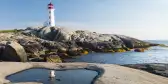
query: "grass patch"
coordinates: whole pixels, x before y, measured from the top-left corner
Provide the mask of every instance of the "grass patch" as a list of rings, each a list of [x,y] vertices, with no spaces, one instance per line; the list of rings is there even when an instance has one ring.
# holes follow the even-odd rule
[[[14,29],[12,30],[0,30],[0,33],[16,33],[20,31],[21,30]]]

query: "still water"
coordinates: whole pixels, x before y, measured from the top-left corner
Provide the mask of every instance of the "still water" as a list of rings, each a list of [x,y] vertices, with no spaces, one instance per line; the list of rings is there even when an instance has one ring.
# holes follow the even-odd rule
[[[164,47],[160,47],[156,46],[158,47],[153,47],[149,48],[149,50],[144,51],[146,52],[138,52],[130,51],[122,53],[91,53],[87,55],[82,56],[75,59],[69,59],[66,61],[71,62],[81,62],[98,63],[115,64],[129,64],[146,63],[168,63],[168,48]],[[159,43],[168,45],[168,41],[148,41],[154,43]]]
[[[71,70],[55,71],[56,78],[52,79],[49,78],[49,70],[47,69],[30,69],[23,71],[9,76],[5,79],[7,79],[14,83],[19,82],[40,82],[44,84],[91,84],[93,80],[98,74],[96,71],[89,70],[83,69]]]

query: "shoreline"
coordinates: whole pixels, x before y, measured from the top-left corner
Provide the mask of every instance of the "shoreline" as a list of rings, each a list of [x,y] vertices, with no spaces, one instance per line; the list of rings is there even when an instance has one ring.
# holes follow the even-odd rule
[[[23,62],[31,61],[32,62],[48,62],[61,63],[62,61],[61,59],[69,58],[73,58],[73,57],[87,54],[90,52],[98,52],[107,53],[124,52],[129,51],[133,48],[135,52],[143,52],[149,47],[153,46],[157,46],[159,44],[155,44],[147,42],[130,37],[122,35],[110,34],[102,34],[94,32],[87,31],[81,30],[71,31],[66,28],[51,27],[47,27],[31,28],[29,27],[21,31],[16,32],[12,32],[0,33],[0,41],[1,39],[0,46],[0,60],[4,61]],[[20,49],[23,52],[19,52]]]
[[[165,77],[167,77],[168,79],[168,63],[141,63],[139,64],[130,64],[120,65],[123,66],[128,67],[140,70],[146,71],[153,74],[159,75]]]
[[[156,75],[140,70],[130,68],[121,66],[119,65],[109,64],[105,64],[87,63],[54,63],[36,62],[24,62],[26,63],[18,62],[0,62],[1,69],[0,70],[0,83],[8,83],[9,81],[5,79],[6,77],[7,76],[13,74],[17,72],[23,71],[23,70],[35,67],[36,68],[61,69],[75,69],[84,68],[88,69],[95,70],[99,71],[99,76],[94,79],[96,81],[92,83],[95,84],[109,84],[113,83],[120,84],[133,84],[142,83],[149,84],[153,84],[153,82],[156,82],[156,84],[167,84],[168,82],[168,78]],[[32,84],[34,84],[33,82]],[[15,67],[16,66],[18,67]]]

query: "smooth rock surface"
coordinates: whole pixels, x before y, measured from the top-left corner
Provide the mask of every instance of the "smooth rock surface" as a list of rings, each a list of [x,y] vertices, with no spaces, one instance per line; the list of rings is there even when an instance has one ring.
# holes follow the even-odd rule
[[[0,82],[5,83],[10,82],[4,78],[9,75],[25,69],[28,69],[34,67],[38,67],[54,69],[73,69],[82,68],[86,68],[99,71],[102,75],[95,81],[95,84],[168,84],[168,78],[152,74],[147,72],[134,69],[121,66],[117,65],[109,64],[103,64],[79,63],[28,63],[10,62],[0,62],[1,69],[0,70]],[[31,84],[30,82],[29,84]],[[33,82],[32,84],[34,84]]]
[[[163,76],[168,77],[168,64],[164,64],[160,63],[162,64],[156,63],[153,63],[149,64],[132,64],[122,65],[125,66],[133,68],[142,70],[152,73]]]

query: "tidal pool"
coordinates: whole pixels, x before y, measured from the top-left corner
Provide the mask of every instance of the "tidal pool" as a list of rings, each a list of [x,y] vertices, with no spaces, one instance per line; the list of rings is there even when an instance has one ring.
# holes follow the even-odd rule
[[[60,71],[56,70],[55,73],[56,77],[54,79],[50,79],[49,77],[49,73],[50,71],[51,70],[47,69],[33,68],[35,69],[30,69],[26,70],[10,75],[6,77],[6,79],[11,81],[12,83],[21,82],[40,82],[44,84],[92,84],[95,78],[98,74],[98,72],[91,70],[83,69],[67,70],[58,70]]]

